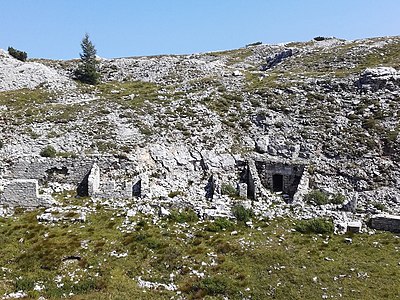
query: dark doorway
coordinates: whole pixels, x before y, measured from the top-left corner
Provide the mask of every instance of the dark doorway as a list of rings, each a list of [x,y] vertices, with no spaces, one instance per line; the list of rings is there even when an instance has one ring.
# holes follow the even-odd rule
[[[273,184],[273,192],[279,192],[283,191],[283,175],[278,174],[274,174],[272,178]]]
[[[81,197],[87,197],[89,196],[88,185],[88,180],[90,172],[88,173],[87,173],[83,179],[79,184],[77,188],[77,195]]]
[[[132,190],[132,195],[135,197],[141,197],[141,180],[138,181],[133,185]]]

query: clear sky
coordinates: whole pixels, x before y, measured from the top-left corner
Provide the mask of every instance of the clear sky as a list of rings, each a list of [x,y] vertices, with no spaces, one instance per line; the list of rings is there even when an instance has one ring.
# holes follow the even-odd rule
[[[346,39],[394,35],[400,35],[400,0],[167,0],[0,0],[0,48],[5,49],[9,46],[26,51],[29,57],[61,59],[75,58],[79,56],[81,40],[86,31],[98,50],[98,55],[109,58],[143,55],[168,54],[185,54],[239,48],[249,43],[259,41],[271,44],[290,41],[305,41],[317,36],[334,36]]]

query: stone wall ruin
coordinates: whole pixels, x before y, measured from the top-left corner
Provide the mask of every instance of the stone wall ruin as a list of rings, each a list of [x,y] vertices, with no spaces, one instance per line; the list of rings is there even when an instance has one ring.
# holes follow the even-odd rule
[[[246,194],[243,192],[244,188],[243,183],[247,183],[247,196],[249,199],[258,200],[268,198],[268,191],[274,193],[281,193],[287,202],[300,201],[307,192],[308,190],[308,174],[305,169],[305,164],[295,161],[289,161],[271,160],[258,158],[256,159],[249,159],[245,170],[241,176],[241,183],[238,185],[241,195]]]
[[[292,199],[297,190],[299,184],[304,170],[304,166],[300,165],[293,164],[262,161],[256,161],[255,163],[262,185],[266,188],[274,192],[281,192],[288,195],[290,199]]]
[[[381,214],[373,216],[372,216],[369,222],[370,227],[374,229],[388,231],[396,233],[400,233],[400,216],[390,215]]]
[[[12,207],[20,206],[21,207],[45,207],[50,205],[53,201],[51,197],[42,195],[39,195],[38,181],[34,179],[16,179],[7,182],[4,187],[3,192],[0,196],[0,204],[5,205]]]
[[[4,176],[5,182],[19,179],[36,180],[39,186],[45,184],[52,188],[58,189],[71,188],[75,187],[78,196],[103,198],[126,199],[149,197],[155,192],[150,192],[149,175],[146,171],[138,174],[136,162],[126,160],[120,160],[113,157],[94,157],[81,158],[32,158],[15,162]],[[236,171],[238,171],[237,192],[240,197],[255,200],[266,200],[271,199],[271,193],[281,193],[288,204],[302,198],[308,188],[308,179],[305,175],[305,164],[298,161],[273,160],[262,157],[258,157],[236,162]],[[204,197],[211,200],[215,198],[214,194],[219,195],[218,172],[215,176],[211,174],[205,189]],[[27,188],[26,193],[32,195],[31,191]]]

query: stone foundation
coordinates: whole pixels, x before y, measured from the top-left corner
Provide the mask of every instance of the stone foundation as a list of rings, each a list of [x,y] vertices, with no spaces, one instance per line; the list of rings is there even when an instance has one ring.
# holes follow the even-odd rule
[[[379,214],[379,215],[372,216],[370,220],[370,227],[374,229],[388,231],[398,233],[400,233],[400,216],[390,215]]]

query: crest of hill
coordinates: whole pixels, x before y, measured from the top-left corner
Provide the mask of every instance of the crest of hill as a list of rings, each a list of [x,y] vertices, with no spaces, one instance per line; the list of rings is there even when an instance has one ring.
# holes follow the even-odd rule
[[[14,58],[4,50],[0,49],[0,91],[6,91],[22,89],[24,88],[33,89],[39,86],[48,88],[51,90],[57,90],[68,87],[72,87],[76,84],[71,79],[66,76],[61,74],[56,70],[50,67],[37,62],[22,62]]]

